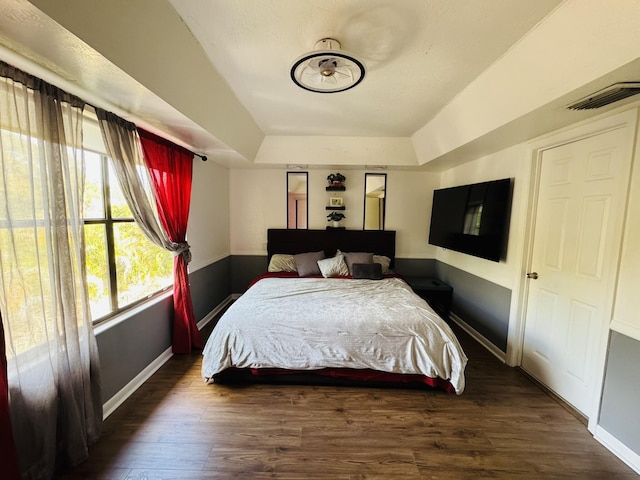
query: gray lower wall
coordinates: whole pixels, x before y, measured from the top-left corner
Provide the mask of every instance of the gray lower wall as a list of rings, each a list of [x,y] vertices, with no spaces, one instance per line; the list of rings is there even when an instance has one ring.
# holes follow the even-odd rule
[[[118,323],[96,335],[101,365],[103,402],[108,401],[169,348],[171,344],[171,330],[173,315],[173,298],[170,296],[157,303],[152,304],[123,321]],[[190,283],[196,321],[200,321],[230,295],[230,280],[231,259],[227,258],[209,265],[190,274]]]
[[[607,364],[600,412],[599,425],[634,452],[640,456],[640,341],[612,331],[609,346]]]
[[[415,259],[395,258],[395,266],[392,271],[401,275],[411,276],[437,277],[436,266],[436,259]]]
[[[190,274],[189,278],[190,280],[191,293],[196,321],[200,321],[232,294],[230,286],[230,282],[232,267],[232,257],[227,257],[217,262],[213,263]]]
[[[511,299],[511,290],[441,262],[436,262],[437,278],[453,287],[453,301],[451,311],[502,351],[506,353]]]
[[[110,399],[166,350],[170,346],[171,338],[171,322],[173,311],[173,300],[171,296],[158,303],[153,304],[136,314],[96,335],[97,344],[100,355],[103,403]]]
[[[267,271],[268,263],[268,257],[265,255],[233,255],[231,258],[231,291],[235,294],[240,294],[246,291],[247,288],[253,279]]]

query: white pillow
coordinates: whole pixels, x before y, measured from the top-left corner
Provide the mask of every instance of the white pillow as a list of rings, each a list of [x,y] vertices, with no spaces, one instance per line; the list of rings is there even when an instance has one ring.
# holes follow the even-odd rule
[[[335,257],[327,258],[318,261],[318,266],[324,278],[340,276],[348,276],[349,272],[348,268],[344,260],[344,256],[341,254],[337,254]]]
[[[273,254],[269,263],[268,267],[268,271],[273,273],[278,272],[296,272],[297,270],[293,255],[283,254]]]
[[[382,275],[390,273],[390,261],[391,261],[389,257],[380,255],[373,255],[373,262],[376,263],[380,263],[382,266]]]

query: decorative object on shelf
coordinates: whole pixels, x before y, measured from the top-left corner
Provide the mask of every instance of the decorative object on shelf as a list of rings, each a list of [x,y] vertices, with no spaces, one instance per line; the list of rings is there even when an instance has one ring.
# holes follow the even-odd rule
[[[323,38],[317,42],[315,46],[316,50],[305,54],[298,58],[291,67],[290,74],[292,81],[300,87],[311,92],[326,93],[335,93],[345,91],[358,85],[365,78],[365,65],[352,54],[341,50],[340,42],[332,38]]]
[[[331,197],[330,200],[330,206],[334,207],[338,207],[343,206],[343,199],[340,197]]]
[[[340,222],[343,218],[347,217],[342,213],[334,211],[332,211],[327,217],[328,221],[329,221],[333,222],[333,227],[335,228],[339,228],[340,226]]]
[[[344,182],[346,181],[346,177],[340,173],[337,173],[333,174],[333,173],[328,175],[327,179],[329,183],[329,187],[340,187],[344,188]]]

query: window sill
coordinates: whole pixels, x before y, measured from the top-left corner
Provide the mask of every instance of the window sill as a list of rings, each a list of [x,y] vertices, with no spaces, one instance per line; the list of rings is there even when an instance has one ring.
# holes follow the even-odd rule
[[[142,311],[172,296],[173,292],[173,288],[169,287],[167,289],[156,294],[144,301],[135,305],[130,308],[116,314],[103,320],[98,323],[94,324],[94,334],[97,335],[112,328],[121,323],[133,317]]]

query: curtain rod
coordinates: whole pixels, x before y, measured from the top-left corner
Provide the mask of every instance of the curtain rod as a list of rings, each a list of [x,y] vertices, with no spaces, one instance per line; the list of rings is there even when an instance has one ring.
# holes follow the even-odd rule
[[[208,158],[205,154],[200,154],[192,151],[191,148],[188,148],[182,145],[180,147],[184,148],[189,151],[195,156],[199,157],[203,162],[207,162]],[[98,109],[104,110],[106,111],[107,110],[101,107],[98,107],[95,105],[82,99],[86,106],[87,105],[93,108],[96,113]],[[170,140],[165,138],[165,140],[170,141],[174,143],[177,143],[173,140]],[[159,137],[164,138],[162,135],[160,135],[153,133]],[[137,129],[137,125],[134,123],[136,122],[130,122],[133,123]],[[116,116],[118,114],[112,113]],[[129,122],[131,121],[129,120],[125,120]]]

